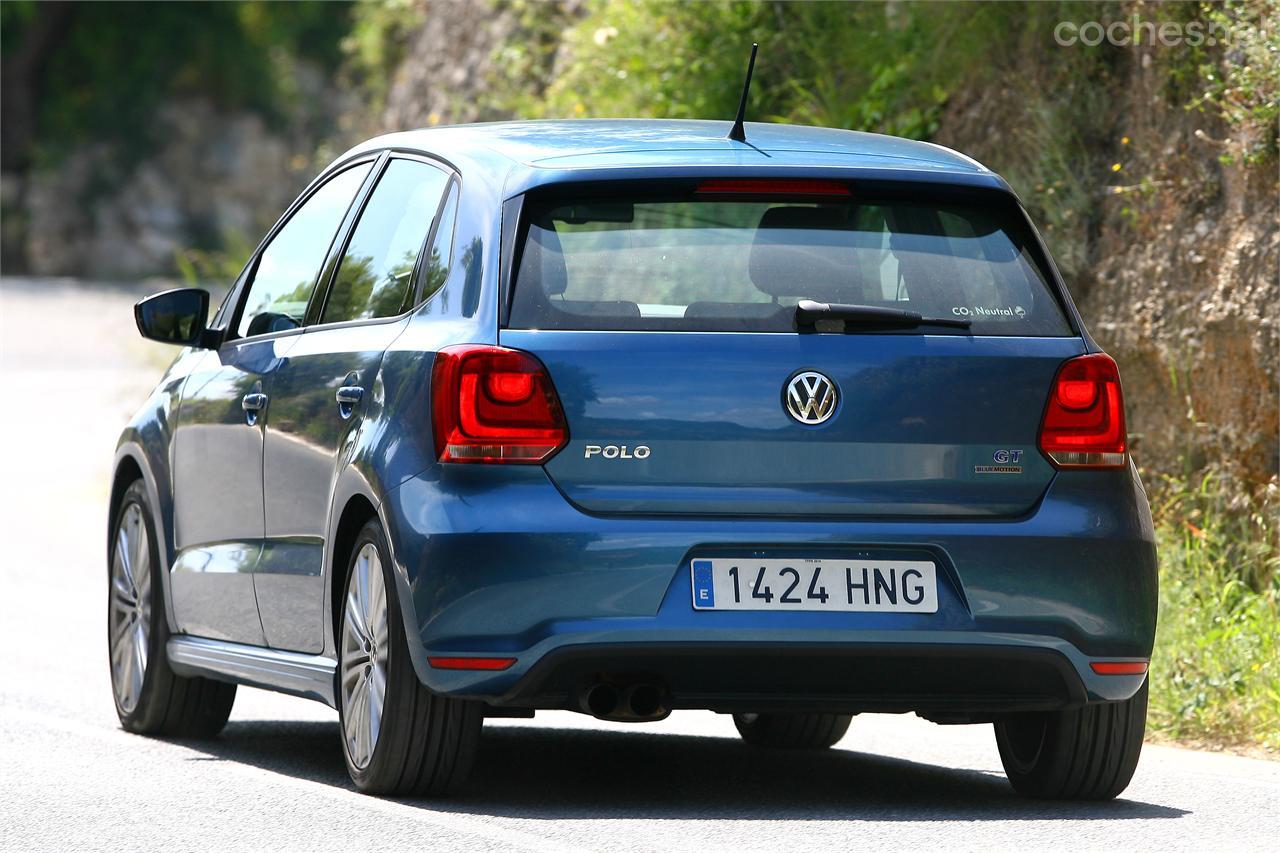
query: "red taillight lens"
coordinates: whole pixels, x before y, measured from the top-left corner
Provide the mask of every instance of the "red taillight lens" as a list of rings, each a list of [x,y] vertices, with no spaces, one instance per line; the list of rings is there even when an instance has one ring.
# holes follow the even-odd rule
[[[500,658],[470,657],[428,657],[429,666],[436,669],[486,671],[499,671],[507,669],[515,663],[517,659],[508,657]]]
[[[432,414],[437,454],[441,462],[511,463],[537,464],[544,462],[568,442],[568,431],[560,402],[545,368],[532,354],[496,346],[462,345],[445,348],[437,354],[432,377]]]
[[[1092,670],[1098,675],[1136,675],[1145,674],[1148,670],[1148,662],[1144,661],[1093,661],[1090,665]]]
[[[1043,417],[1039,439],[1040,449],[1059,467],[1116,468],[1125,465],[1127,441],[1121,385],[1115,362],[1106,354],[1092,354],[1068,360],[1058,371]]]
[[[731,179],[729,180],[709,180],[700,182],[696,191],[700,194],[731,194],[821,196],[849,196],[851,192],[848,185],[840,182],[824,180],[762,179]]]

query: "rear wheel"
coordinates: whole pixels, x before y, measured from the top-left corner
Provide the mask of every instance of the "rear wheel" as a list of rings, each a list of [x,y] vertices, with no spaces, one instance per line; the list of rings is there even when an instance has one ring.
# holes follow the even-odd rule
[[[108,555],[109,574],[108,641],[111,680],[117,713],[123,728],[136,733],[189,737],[214,736],[225,726],[236,695],[236,686],[203,678],[180,677],[169,668],[166,651],[169,630],[165,615],[156,538],[151,521],[152,516],[143,482],[138,479],[125,491],[116,517]]]
[[[1130,700],[1087,705],[1077,709],[1052,713],[1019,715],[996,723],[995,730],[1000,756],[1009,781],[1019,794],[1043,799],[1096,800],[1112,799],[1120,794],[1130,782],[1139,759],[1145,727],[1148,687],[1145,681],[1139,691]]]
[[[338,693],[344,756],[352,781],[364,792],[401,796],[446,795],[455,791],[467,777],[475,756],[484,717],[479,703],[438,696],[422,686],[409,657],[406,635],[394,592],[384,534],[376,521],[371,521],[360,531],[350,559],[339,630]]]
[[[843,737],[851,722],[852,716],[826,713],[791,714],[734,714],[734,723],[744,741],[755,746],[795,749],[818,749],[831,747]]]

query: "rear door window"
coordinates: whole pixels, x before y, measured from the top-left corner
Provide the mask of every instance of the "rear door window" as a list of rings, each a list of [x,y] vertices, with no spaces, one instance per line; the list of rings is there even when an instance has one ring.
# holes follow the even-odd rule
[[[991,197],[930,199],[927,194],[880,196],[860,192],[823,197],[701,193],[694,189],[666,195],[597,191],[578,198],[562,195],[527,200],[525,236],[511,302],[508,327],[525,329],[795,332],[794,310],[798,300],[898,308],[933,317],[968,319],[973,326],[952,333],[988,335],[1063,336],[1071,334],[1030,231],[1013,201]],[[937,327],[919,327],[906,333],[944,333]]]
[[[415,272],[426,274],[419,264],[424,245],[441,205],[441,200],[451,176],[441,169],[416,160],[392,159],[373,190],[360,216],[339,266],[321,317],[322,324],[395,316],[411,308],[416,288]]]

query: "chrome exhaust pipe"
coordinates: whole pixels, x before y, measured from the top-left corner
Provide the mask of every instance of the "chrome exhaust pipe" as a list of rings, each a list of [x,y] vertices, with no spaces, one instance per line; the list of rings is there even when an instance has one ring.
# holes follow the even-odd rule
[[[622,705],[632,718],[649,721],[665,718],[669,714],[669,710],[665,707],[661,690],[655,684],[647,683],[639,683],[628,686],[622,695]]]
[[[607,719],[615,717],[619,709],[620,697],[616,688],[609,684],[603,683],[597,683],[588,688],[581,694],[580,705],[583,711],[598,718]]]

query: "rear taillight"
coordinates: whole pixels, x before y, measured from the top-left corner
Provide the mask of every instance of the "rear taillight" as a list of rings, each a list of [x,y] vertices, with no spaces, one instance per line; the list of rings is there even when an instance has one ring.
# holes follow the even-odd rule
[[[438,459],[443,462],[510,463],[538,464],[544,462],[568,442],[568,431],[560,402],[545,368],[533,355],[521,351],[487,345],[462,345],[445,348],[437,354],[432,377],[432,418]]]
[[[1039,437],[1039,448],[1060,468],[1113,468],[1125,466],[1127,441],[1121,386],[1115,362],[1106,354],[1091,354],[1069,360],[1060,367],[1054,381],[1042,421]]]

